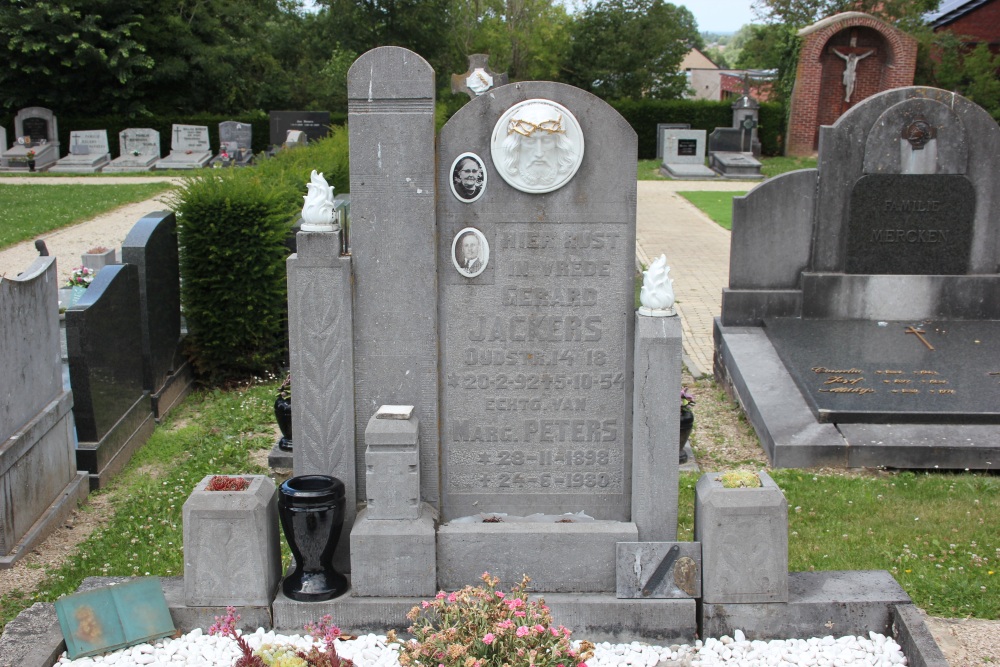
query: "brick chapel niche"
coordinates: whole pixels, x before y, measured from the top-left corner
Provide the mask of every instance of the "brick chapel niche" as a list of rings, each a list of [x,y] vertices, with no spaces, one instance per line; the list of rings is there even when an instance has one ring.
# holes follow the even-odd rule
[[[817,151],[819,126],[832,124],[846,111],[866,98],[883,91],[913,84],[917,46],[916,40],[881,20],[861,12],[847,12],[824,19],[798,32],[803,40],[791,102],[785,153],[790,156],[812,155]],[[852,86],[845,84],[845,70],[853,67],[854,73]]]

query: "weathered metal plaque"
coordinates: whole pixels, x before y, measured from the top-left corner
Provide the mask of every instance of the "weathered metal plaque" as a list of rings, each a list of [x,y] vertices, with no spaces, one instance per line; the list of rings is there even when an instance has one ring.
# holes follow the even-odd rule
[[[67,648],[69,659],[100,654],[173,634],[175,630],[158,577],[149,577],[126,583],[61,598],[54,603]]]

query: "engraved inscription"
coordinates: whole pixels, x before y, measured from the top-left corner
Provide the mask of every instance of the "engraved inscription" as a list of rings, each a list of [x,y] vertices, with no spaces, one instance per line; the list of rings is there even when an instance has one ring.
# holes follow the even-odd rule
[[[878,229],[872,230],[870,241],[874,243],[941,243],[947,241],[947,235],[945,230],[935,229]]]
[[[875,369],[873,374],[880,377],[876,379],[890,394],[903,395],[912,395],[924,393],[931,395],[955,395],[957,390],[950,388],[941,388],[940,385],[949,385],[949,380],[942,377],[938,371],[927,369],[914,370],[910,372],[911,377],[906,377],[906,371],[899,369]],[[831,369],[824,366],[814,366],[810,369],[817,375],[826,375],[816,389],[818,393],[845,394],[863,396],[878,393],[876,388],[864,385],[866,381],[865,370],[854,367],[846,369]],[[912,386],[916,384],[933,385],[923,389]],[[921,334],[924,330],[916,330],[911,333]]]

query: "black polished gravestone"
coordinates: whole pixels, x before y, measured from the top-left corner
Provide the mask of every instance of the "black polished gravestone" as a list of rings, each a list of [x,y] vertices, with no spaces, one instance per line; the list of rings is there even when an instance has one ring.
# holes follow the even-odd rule
[[[330,128],[330,111],[271,111],[269,115],[270,129],[269,136],[271,145],[280,147],[286,140],[288,130],[298,130],[304,132],[310,141],[316,141],[328,135]]]
[[[148,398],[143,386],[143,363],[138,272],[136,265],[107,265],[99,273],[80,301],[66,310],[66,334],[70,383],[73,395],[73,410],[79,442],[77,452],[77,466],[90,472],[90,489],[100,488],[127,463],[133,451],[148,439],[154,424]]]
[[[961,275],[968,273],[977,195],[971,181],[964,175],[929,175],[869,174],[860,178],[851,190],[845,273],[856,274]]]
[[[40,140],[51,141],[49,124],[46,118],[40,117],[27,117],[22,120],[22,128],[24,135],[31,138],[32,144],[37,144]]]
[[[850,423],[933,424],[1000,424],[1000,323],[989,321],[922,321],[806,320],[795,318],[765,319],[765,333],[819,421],[842,424]]]
[[[715,128],[708,138],[708,152],[741,152],[748,153],[752,152],[752,132],[743,129],[731,128]]]
[[[157,211],[149,214],[140,219],[129,232],[122,245],[122,262],[137,266],[141,319],[143,370],[143,387],[151,393],[151,404],[154,415],[158,420],[189,391],[192,379],[189,367],[180,352],[181,330],[180,301],[180,278],[175,214],[168,211]]]

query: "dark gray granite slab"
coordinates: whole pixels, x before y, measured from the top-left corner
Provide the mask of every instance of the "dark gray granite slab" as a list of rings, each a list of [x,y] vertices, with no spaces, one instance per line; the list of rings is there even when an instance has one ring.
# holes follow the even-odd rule
[[[857,320],[807,320],[789,318],[765,320],[765,331],[801,392],[820,421],[839,423],[1000,423],[1000,321],[881,322]]]
[[[853,274],[894,274],[949,275],[964,274],[968,272],[976,201],[976,193],[971,181],[963,175],[930,175],[870,174],[859,179],[851,192],[845,272]]]
[[[304,132],[312,142],[324,137],[329,133],[330,115],[329,111],[271,111],[269,115],[270,125],[269,139],[271,144],[279,146],[284,143],[289,130],[298,130]]]

